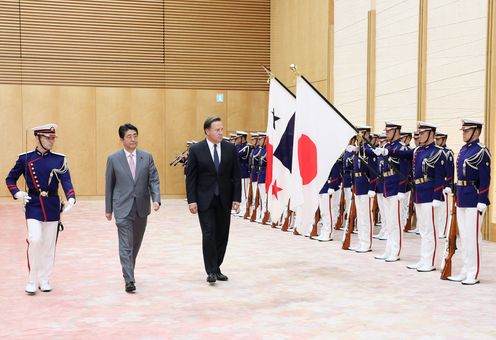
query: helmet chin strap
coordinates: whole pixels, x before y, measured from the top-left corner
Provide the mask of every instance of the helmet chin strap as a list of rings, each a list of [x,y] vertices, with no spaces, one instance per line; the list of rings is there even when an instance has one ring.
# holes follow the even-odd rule
[[[44,149],[45,151],[49,151],[50,150],[46,148],[43,144],[41,140],[41,136],[39,135],[37,135],[39,143],[43,150]]]

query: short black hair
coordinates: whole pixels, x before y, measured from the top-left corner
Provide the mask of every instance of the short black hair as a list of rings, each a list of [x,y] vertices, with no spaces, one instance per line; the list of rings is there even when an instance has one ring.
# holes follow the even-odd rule
[[[120,126],[118,131],[119,133],[120,138],[123,139],[125,135],[128,130],[132,130],[136,131],[137,136],[138,134],[138,128],[133,125],[129,123],[127,123]]]
[[[218,116],[210,116],[206,118],[203,125],[204,130],[212,128],[211,127],[212,123],[213,123],[217,121],[221,121],[221,118]]]

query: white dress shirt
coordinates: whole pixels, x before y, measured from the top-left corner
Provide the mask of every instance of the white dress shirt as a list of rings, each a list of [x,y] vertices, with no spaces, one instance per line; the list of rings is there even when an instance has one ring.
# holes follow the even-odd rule
[[[130,157],[128,157],[132,154],[134,159],[135,165],[136,167],[136,149],[131,153],[129,153],[125,148],[124,150],[128,164],[129,166],[130,161]]]
[[[207,139],[206,139],[210,152],[212,159],[213,161],[214,159],[214,143],[213,143]],[[221,161],[221,143],[218,143],[217,146],[217,153],[219,157],[219,165]]]

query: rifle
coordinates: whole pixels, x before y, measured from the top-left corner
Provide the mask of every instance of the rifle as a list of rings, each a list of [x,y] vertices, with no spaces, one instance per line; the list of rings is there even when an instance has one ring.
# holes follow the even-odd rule
[[[290,199],[288,202],[287,213],[287,215],[283,223],[281,230],[284,231],[288,231],[289,226],[291,222],[293,212],[290,209]]]
[[[315,213],[314,219],[314,223],[312,227],[312,230],[310,234],[310,237],[313,237],[318,235],[317,230],[319,229],[317,228],[318,222],[319,222],[321,217],[320,208],[318,208]]]
[[[250,175],[249,187],[245,213],[243,217],[243,219],[248,219],[250,215],[250,209],[253,199],[252,180],[251,176]]]
[[[339,209],[339,215],[335,226],[335,230],[342,230],[342,225],[344,217],[345,212],[344,210],[346,202],[345,199],[344,183],[344,179],[343,178],[341,189],[341,193]]]
[[[404,232],[407,232],[413,229],[412,226],[413,226],[414,206],[414,193],[412,192],[411,191],[409,203],[408,215],[406,223],[404,228]]]
[[[373,199],[372,209],[373,215],[373,225],[377,224],[379,217],[379,212],[378,201],[377,194],[376,194]]]
[[[252,213],[250,218],[250,222],[254,222],[256,218],[257,210],[260,204],[260,192],[258,188],[258,184],[257,183],[257,188],[255,198],[255,204],[254,209]]]
[[[264,215],[262,219],[262,223],[261,223],[262,225],[266,225],[268,220],[269,220],[270,216],[270,214],[268,210],[268,197],[266,199],[265,209],[266,208]],[[268,196],[268,194],[266,195]]]
[[[174,160],[169,163],[169,166],[175,166],[179,163],[184,159],[184,157],[188,151],[188,149],[184,151],[177,156],[176,157]]]
[[[452,210],[452,214],[451,212],[452,217],[449,231],[449,235],[446,243],[445,250],[443,255],[442,266],[441,279],[446,281],[450,275],[451,277],[452,265],[452,258],[457,248],[456,249],[457,226],[456,200],[456,196],[453,195]]]
[[[342,249],[345,250],[349,250],[349,248],[351,240],[351,235],[355,225],[356,212],[355,197],[355,191],[353,187],[351,202],[350,206],[351,205],[349,217],[349,222],[343,234],[343,240]]]

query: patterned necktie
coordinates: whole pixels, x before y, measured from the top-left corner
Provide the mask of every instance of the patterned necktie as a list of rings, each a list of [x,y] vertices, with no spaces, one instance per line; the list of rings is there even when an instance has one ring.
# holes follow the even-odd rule
[[[131,154],[129,156],[129,165],[133,179],[135,179],[136,164],[134,160],[134,156],[135,155]]]
[[[220,166],[219,156],[217,152],[217,144],[214,144],[214,164],[217,174],[219,171],[219,164]],[[219,186],[217,180],[215,183],[215,195],[218,196],[219,194]]]

